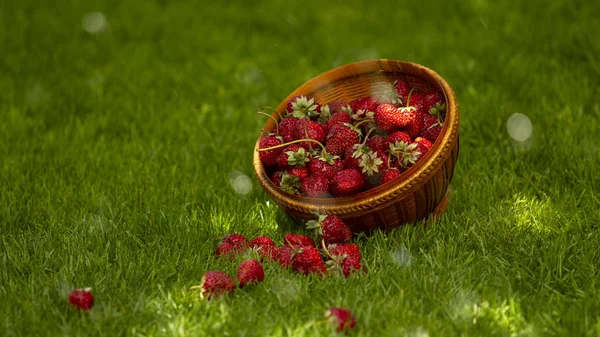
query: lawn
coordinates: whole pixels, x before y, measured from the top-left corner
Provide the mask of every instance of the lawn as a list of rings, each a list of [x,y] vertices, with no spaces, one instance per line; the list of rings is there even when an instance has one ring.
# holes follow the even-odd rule
[[[192,1],[4,1],[0,3],[0,336],[328,336],[336,333],[321,321],[326,307],[341,306],[354,310],[358,327],[351,336],[600,336],[600,154],[600,38],[599,3],[595,1],[433,1],[388,3],[345,1],[238,1],[233,3]],[[425,228],[421,224],[353,239],[362,247],[367,274],[344,278],[305,277],[266,263],[266,281],[214,301],[201,300],[188,291],[208,270],[219,269],[234,274],[237,264],[217,259],[214,252],[220,237],[231,232],[280,238],[287,232],[307,233],[271,203],[252,173],[252,149],[265,118],[255,114],[258,107],[277,104],[304,81],[337,66],[374,57],[414,61],[436,70],[455,90],[461,110],[461,152],[451,185],[451,201],[441,221]],[[97,303],[88,313],[70,308],[65,298],[72,288],[92,287]],[[512,140],[505,125],[514,112],[528,116],[534,131],[525,143]],[[231,180],[242,175],[251,178],[249,194],[233,188]]]

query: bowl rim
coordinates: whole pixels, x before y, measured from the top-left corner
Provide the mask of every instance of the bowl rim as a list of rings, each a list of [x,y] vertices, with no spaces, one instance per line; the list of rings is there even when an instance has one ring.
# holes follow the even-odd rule
[[[414,165],[406,171],[407,175],[402,179],[396,179],[371,189],[349,197],[329,198],[310,198],[292,194],[283,191],[273,184],[267,175],[258,154],[259,145],[263,132],[272,130],[276,125],[270,117],[262,129],[254,147],[253,164],[256,176],[267,193],[278,203],[282,203],[288,208],[307,213],[322,213],[342,215],[359,211],[365,211],[394,200],[400,196],[410,193],[425,184],[433,175],[437,167],[441,166],[453,148],[454,140],[458,137],[459,119],[458,105],[454,91],[444,79],[433,70],[419,64],[407,61],[382,59],[375,59],[349,63],[320,74],[306,82],[291,93],[278,105],[272,115],[275,119],[279,119],[277,113],[285,111],[288,101],[298,95],[311,95],[332,83],[348,77],[348,70],[357,76],[368,73],[385,72],[395,73],[400,72],[419,77],[430,82],[442,91],[446,99],[446,117],[440,135],[427,154]]]

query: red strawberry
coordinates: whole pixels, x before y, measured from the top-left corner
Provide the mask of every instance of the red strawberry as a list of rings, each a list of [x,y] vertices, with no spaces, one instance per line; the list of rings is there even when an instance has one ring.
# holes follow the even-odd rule
[[[360,170],[360,157],[371,152],[371,149],[367,146],[360,144],[356,144],[351,148],[347,149],[344,154],[344,163],[343,161],[344,168],[348,169],[352,168]]]
[[[326,135],[324,126],[315,121],[313,121],[306,119],[302,119],[298,122],[297,122],[294,136],[296,140],[303,139],[311,139],[322,143],[326,140]],[[310,148],[314,148],[317,144],[313,142],[306,142],[306,146]]]
[[[374,116],[374,120],[377,127],[386,132],[390,133],[408,125],[410,121],[410,119],[415,117],[408,114],[408,109],[404,108],[398,108],[390,104],[381,104],[376,110]]]
[[[69,295],[68,300],[71,305],[75,306],[78,310],[82,310],[87,311],[93,306],[94,302],[94,298],[90,288],[86,288],[82,289],[76,289],[70,292]]]
[[[401,131],[397,131],[390,134],[386,137],[386,151],[390,151],[390,145],[393,145],[397,143],[395,142],[403,142],[407,145],[411,143],[412,143],[412,138],[406,133]]]
[[[284,245],[288,246],[289,245],[293,246],[298,248],[308,246],[315,247],[315,243],[313,239],[307,236],[302,235],[298,234],[286,234],[284,237]]]
[[[284,171],[278,171],[272,174],[271,179],[272,183],[278,187],[281,187],[282,175],[283,177]]]
[[[263,281],[265,276],[263,268],[259,261],[254,259],[250,259],[245,261],[241,263],[237,271],[237,277],[240,288],[249,283],[258,283]]]
[[[318,220],[314,220],[308,221],[306,225],[308,229],[314,229],[321,235],[323,239],[326,244],[339,243],[343,243],[347,242],[351,239],[352,233],[348,226],[344,223],[342,219],[334,215],[320,215]]]
[[[233,260],[237,254],[237,250],[236,250],[234,245],[228,242],[223,242],[218,246],[216,250],[216,254],[218,257],[222,257],[227,258],[231,260]]]
[[[325,313],[325,317],[329,322],[335,326],[338,332],[351,330],[356,326],[356,322],[352,312],[346,309],[342,308],[329,308]]]
[[[295,176],[299,178],[301,183],[305,178],[306,178],[310,176],[310,175],[309,171],[307,167],[292,167],[287,170],[287,173],[291,175],[291,176]]]
[[[379,152],[383,153],[388,150],[386,149],[388,148],[387,144],[386,137],[385,137],[381,135],[374,135],[367,140],[365,144],[367,146],[374,152]]]
[[[229,293],[235,289],[235,284],[233,279],[227,274],[223,272],[219,271],[209,271],[204,274],[202,278],[200,286],[201,290],[201,296],[209,300],[214,297],[217,297],[225,293]]]
[[[431,124],[428,126],[430,118],[426,117],[426,121],[425,126],[421,134],[422,137],[425,138],[431,142],[434,143],[439,136],[441,132],[442,128],[442,124],[436,120],[438,119],[433,116],[431,117],[435,118],[435,123]]]
[[[410,95],[406,102],[406,106],[411,106],[415,108],[417,112],[425,112],[426,110],[425,111],[424,95],[419,92],[415,91],[413,91]]]
[[[424,153],[425,153],[432,148],[433,144],[428,140],[424,138],[420,137],[416,137],[418,138],[415,138],[414,142],[424,147],[425,151]]]
[[[223,243],[229,243],[233,245],[235,249],[241,252],[249,248],[250,247],[250,243],[243,235],[236,233],[232,233],[223,238]]]
[[[275,244],[272,239],[266,236],[256,236],[250,243],[250,245],[253,247],[258,247],[267,245],[270,246],[275,246]]]
[[[419,145],[415,143],[407,144],[403,142],[397,142],[394,144],[390,145],[390,156],[392,157],[393,161],[398,163],[402,168],[406,168],[410,167],[415,164],[417,160],[421,157],[422,153],[417,149],[417,145]]]
[[[408,121],[409,121],[407,125],[402,130],[409,134],[411,138],[415,138],[419,136],[423,130],[424,124],[422,115],[418,111],[414,110],[409,110],[405,112]]]
[[[272,166],[276,164],[276,159],[283,150],[283,148],[277,148],[272,150],[262,151],[259,152],[259,156],[264,166]],[[273,135],[269,135],[262,138],[259,143],[259,148],[262,149],[280,145],[284,142],[282,140],[280,137]]]
[[[307,246],[301,248],[297,253],[292,256],[292,268],[295,270],[305,274],[315,273],[320,274],[324,274],[326,270],[322,257],[319,251],[315,247]]]
[[[340,244],[330,249],[330,253],[333,259],[333,264],[336,265],[336,268],[341,267],[343,274],[347,277],[354,272],[363,270],[361,263],[360,249],[358,245],[352,244]]]
[[[286,108],[287,112],[297,118],[303,119],[307,119],[313,117],[318,116],[320,109],[319,104],[312,98],[305,96],[296,96],[291,99],[288,103]]]
[[[401,80],[397,80],[394,84],[394,88],[395,90],[402,99],[403,102],[406,102],[409,94],[411,90],[411,88],[405,81]]]
[[[375,111],[378,105],[379,105],[378,102],[371,97],[365,97],[354,100],[350,104],[350,106],[353,112],[358,112],[359,110],[370,111]]]
[[[349,196],[359,193],[363,188],[365,184],[364,179],[362,175],[358,170],[354,169],[345,169],[340,171],[335,175],[330,183],[330,190],[332,195],[336,197],[340,197]]]
[[[278,123],[279,134],[283,139],[285,143],[295,140],[294,136],[295,134],[296,125],[299,120],[297,118],[289,117],[288,118],[284,118]]]
[[[401,174],[400,170],[399,170],[396,168],[389,168],[391,169],[384,170],[381,177],[381,184],[384,184],[400,176]]]
[[[292,166],[302,167],[306,165],[310,161],[310,157],[308,155],[307,147],[300,144],[291,144],[283,149],[279,156],[276,158],[276,162],[279,169],[284,170]]]
[[[316,157],[311,159],[309,163],[309,169],[310,173],[314,176],[321,176],[331,179],[335,173],[343,168],[343,164],[341,160],[338,156],[324,155],[326,156],[321,155],[320,157]]]
[[[330,119],[329,119],[325,125],[325,130],[327,134],[328,134],[332,127],[339,124],[343,124],[346,123],[351,124],[352,122],[351,118],[349,114],[345,112],[337,112],[333,114],[332,114]]]
[[[302,179],[302,193],[308,197],[313,198],[323,198],[330,197],[329,190],[329,179],[323,176],[310,176]]]
[[[356,259],[361,260],[361,255],[360,248],[358,245],[354,244],[333,244],[335,245],[330,245],[328,248],[332,256],[348,256]]]
[[[251,245],[256,251],[262,260],[268,259],[266,260],[272,260],[274,261],[278,259],[279,251],[278,247],[274,243],[269,237],[263,236],[259,236],[251,241]]]
[[[333,155],[341,155],[349,148],[360,141],[361,132],[355,128],[352,124],[345,123],[343,124],[338,124],[333,126],[329,132],[327,136],[326,151]]]
[[[328,103],[327,105],[329,108],[332,115],[337,113],[340,112],[345,112],[347,115],[351,108],[349,104],[343,101],[339,100],[335,100]]]
[[[446,108],[445,99],[443,95],[440,91],[436,90],[428,91],[424,96],[424,106],[425,112],[435,116],[439,116],[445,113]]]
[[[291,194],[299,194],[301,190],[301,179],[297,176],[290,175],[289,173],[285,172],[284,172],[281,179],[280,185],[279,187],[284,191]]]
[[[386,154],[382,152],[370,152],[360,157],[359,167],[365,178],[377,176],[384,169],[388,168],[389,164],[389,160]]]
[[[280,264],[285,268],[289,268],[292,264],[292,256],[296,249],[288,245],[284,245],[283,247],[279,248],[278,255],[278,259]]]

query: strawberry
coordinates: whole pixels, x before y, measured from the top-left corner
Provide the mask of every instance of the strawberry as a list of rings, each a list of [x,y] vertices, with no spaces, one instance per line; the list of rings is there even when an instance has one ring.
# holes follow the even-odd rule
[[[388,168],[389,164],[389,160],[386,154],[382,152],[370,152],[362,156],[361,156],[359,164],[360,169],[363,174],[366,178],[376,176],[384,169]]]
[[[347,123],[347,124],[351,124],[352,120],[349,114],[345,112],[337,112],[333,114],[332,114],[330,119],[329,119],[325,125],[325,130],[328,135],[330,133],[329,132],[335,125]]]
[[[388,82],[384,82],[376,85],[377,86],[371,90],[375,93],[375,100],[380,104],[390,104],[398,106],[402,105],[403,101],[400,95],[396,92],[393,84]]]
[[[403,102],[406,102],[409,94],[411,90],[410,86],[404,81],[402,80],[398,80],[393,84],[395,90],[401,98]]]
[[[441,132],[443,124],[433,115],[425,116],[425,125],[422,131],[421,136],[426,139],[433,143],[434,143],[439,136]]]
[[[297,176],[290,175],[289,173],[285,172],[284,172],[281,179],[279,187],[284,191],[291,194],[299,194],[301,190],[301,179]]]
[[[350,106],[353,112],[357,112],[361,110],[366,111],[375,111],[378,105],[379,105],[378,102],[371,97],[362,97],[364,98],[359,98],[355,100],[350,103]]]
[[[289,268],[292,264],[292,256],[295,252],[295,248],[291,246],[287,245],[282,246],[284,247],[279,248],[278,255],[278,259],[281,266],[285,268]]]
[[[409,107],[411,106],[415,108],[416,111],[420,112],[424,112],[426,111],[425,107],[424,96],[421,92],[413,91],[409,96],[406,102],[407,102],[406,106]]]
[[[310,157],[308,155],[307,147],[302,144],[291,144],[283,149],[283,150],[280,154],[276,159],[276,164],[280,170],[285,170],[291,166],[303,167],[310,161]]]
[[[273,240],[268,237],[264,236],[259,236],[251,241],[251,246],[255,249],[257,253],[261,258],[261,260],[270,260],[274,261],[278,259],[279,252],[278,247],[274,244]]]
[[[301,119],[296,125],[294,136],[296,140],[305,139],[311,139],[322,143],[326,140],[326,135],[324,126],[315,121],[313,121],[306,119]],[[305,142],[304,144],[310,148],[314,147],[315,143],[311,142]]]
[[[419,137],[418,137],[413,141],[421,146],[423,146],[422,150],[425,150],[424,154],[425,153],[432,148],[433,144],[430,141],[425,138]]]
[[[318,116],[320,109],[319,104],[315,102],[315,100],[306,96],[296,96],[291,99],[288,103],[286,108],[287,112],[297,118],[302,119],[308,119],[312,117]]]
[[[287,170],[288,175],[295,176],[299,178],[301,183],[305,178],[306,178],[310,176],[310,175],[309,171],[307,167],[292,167]]]
[[[443,95],[440,91],[434,89],[428,92],[424,96],[424,108],[426,112],[434,116],[440,116],[444,114],[446,109],[445,99]]]
[[[256,236],[250,243],[250,244],[252,247],[271,246],[275,246],[275,245],[274,241],[270,238],[266,236]]]
[[[367,140],[365,144],[367,146],[370,148],[372,152],[379,152],[383,153],[388,150],[386,149],[388,148],[387,144],[386,137],[385,137],[381,135],[374,135]]]
[[[283,139],[285,143],[295,140],[295,136],[294,138],[295,133],[296,125],[299,120],[297,118],[289,117],[288,118],[284,118],[280,121],[279,122],[278,126],[279,134]]]
[[[381,104],[376,110],[374,114],[374,121],[378,128],[386,132],[390,133],[408,125],[410,121],[410,119],[415,117],[408,115],[408,110],[405,108],[398,108],[390,104]]]
[[[352,329],[356,326],[356,322],[354,317],[351,311],[347,309],[341,308],[328,308],[325,313],[325,317],[331,324],[335,326],[338,332],[347,331]]]
[[[323,198],[330,197],[329,190],[329,179],[323,176],[310,176],[303,179],[302,182],[302,194],[308,197],[313,198]]]
[[[400,176],[401,174],[400,170],[399,170],[396,168],[389,168],[391,169],[384,170],[382,173],[381,180],[381,184],[384,184]]]
[[[326,106],[328,106],[332,115],[337,113],[340,112],[344,112],[347,114],[349,113],[351,109],[350,104],[340,100],[336,100],[328,103]]]
[[[317,274],[324,274],[326,270],[322,257],[319,251],[314,247],[306,246],[301,248],[297,253],[292,256],[292,268],[304,274],[316,273]]]
[[[360,141],[360,137],[362,133],[351,124],[347,123],[339,124],[333,126],[329,132],[327,136],[326,149],[327,152],[333,155],[341,155],[349,148]]]
[[[397,131],[390,134],[386,137],[386,151],[390,151],[390,146],[395,144],[398,142],[403,142],[407,145],[411,143],[412,143],[412,138],[406,133],[401,131]]]
[[[283,148],[278,148],[270,150],[264,151],[259,152],[259,156],[264,166],[272,166],[276,164],[276,159],[283,150]],[[274,135],[269,135],[262,138],[259,143],[259,148],[262,149],[271,147],[283,144],[282,138]]]
[[[265,276],[263,267],[259,261],[254,259],[250,259],[245,261],[241,263],[237,271],[237,277],[240,289],[246,284],[253,283],[259,283],[263,281]]]
[[[397,142],[394,144],[390,145],[390,156],[396,160],[399,165],[403,168],[407,168],[415,164],[417,160],[421,157],[422,153],[417,149],[417,144],[415,143],[407,144],[403,142]]]
[[[233,279],[227,274],[223,272],[219,271],[209,271],[204,274],[202,278],[201,283],[199,287],[201,290],[201,296],[209,300],[212,298],[217,297],[223,294],[232,292],[235,288],[235,284]]]
[[[362,191],[365,184],[364,179],[362,175],[358,170],[354,169],[345,169],[336,173],[330,183],[330,191],[333,196],[338,197],[350,196]]]
[[[347,277],[353,273],[357,271],[363,270],[361,263],[360,248],[358,245],[352,244],[339,244],[332,247],[330,247],[330,253],[333,262],[334,268],[341,268],[343,274]]]
[[[236,250],[234,245],[228,242],[223,242],[217,247],[216,252],[216,256],[221,257],[227,258],[231,260],[233,260],[237,254],[237,250]]]
[[[237,233],[233,233],[228,235],[223,238],[223,243],[229,243],[233,245],[235,249],[241,252],[249,248],[250,246],[250,242],[242,235]]]
[[[298,234],[286,234],[284,237],[284,242],[285,246],[290,245],[297,248],[308,246],[315,247],[315,243],[313,239],[307,236],[302,235]]]
[[[347,149],[344,154],[344,163],[343,161],[344,168],[348,169],[352,168],[356,169],[360,169],[360,159],[362,156],[371,152],[371,150],[369,147],[362,144],[356,144],[351,148]]]
[[[326,244],[339,243],[343,243],[347,242],[351,239],[352,233],[348,226],[344,223],[342,219],[334,215],[320,215],[317,220],[311,220],[307,222],[307,229],[315,229],[319,235],[321,235],[323,239]]]
[[[271,179],[272,183],[278,187],[281,187],[282,175],[283,177],[284,171],[278,171],[272,174],[270,181]]]
[[[79,310],[87,311],[93,306],[94,302],[94,298],[90,288],[86,288],[82,289],[76,289],[70,292],[68,298],[69,303],[74,306]]]
[[[331,179],[335,173],[343,168],[343,164],[341,160],[338,156],[333,156],[326,153],[324,155],[322,152],[321,156],[312,158],[309,163],[309,170],[312,176],[322,176]]]
[[[419,136],[422,131],[424,126],[423,117],[418,111],[414,110],[408,110],[404,113],[406,117],[409,122],[402,130],[409,134],[411,138],[415,138]]]

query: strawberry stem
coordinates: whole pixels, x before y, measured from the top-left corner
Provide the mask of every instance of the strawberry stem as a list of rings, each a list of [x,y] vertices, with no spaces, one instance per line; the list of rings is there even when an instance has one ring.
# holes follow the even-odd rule
[[[268,117],[269,118],[270,118],[275,122],[276,126],[277,136],[279,136],[278,122],[277,119],[270,115],[261,111],[257,111],[257,114],[263,115]]]
[[[325,146],[323,144],[316,140],[310,139],[300,139],[278,145],[270,147],[258,149],[257,151],[259,152],[271,150],[287,146],[292,144],[304,142],[313,142],[318,144],[322,149],[323,150],[325,150]]]
[[[365,145],[367,140],[368,140],[368,138],[371,133],[371,132],[375,130],[375,128],[371,128],[367,133],[363,141],[362,145]]]
[[[409,106],[410,98],[412,94],[415,89],[416,88],[411,88],[411,89],[408,96],[407,97],[407,101],[406,105],[407,107]]]
[[[369,122],[374,122],[374,120],[372,119],[367,119],[363,120],[354,125],[355,128],[357,128],[362,124]]]
[[[322,238],[321,243],[322,246],[325,253],[330,259],[334,260],[333,256],[331,254],[326,247],[325,243],[324,238]]]

